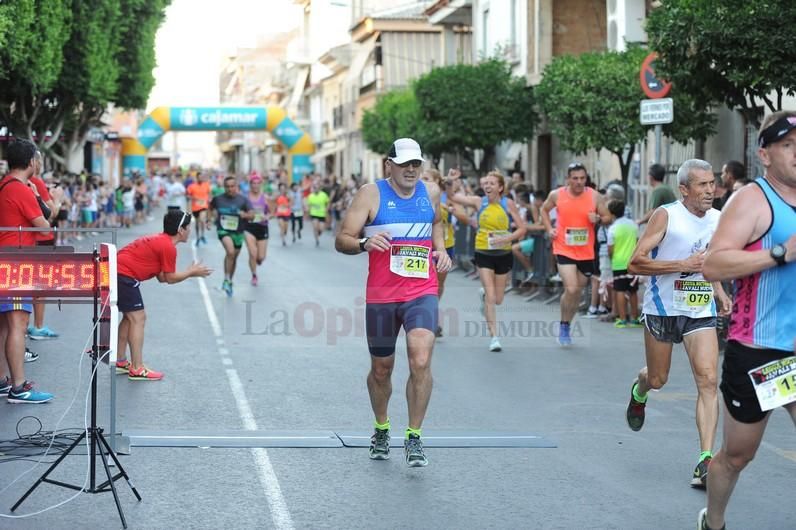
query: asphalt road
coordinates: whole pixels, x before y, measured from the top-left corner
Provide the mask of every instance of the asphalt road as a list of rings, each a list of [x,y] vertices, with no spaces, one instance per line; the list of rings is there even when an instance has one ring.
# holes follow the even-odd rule
[[[130,528],[401,528],[634,528],[667,529],[693,528],[697,513],[705,504],[705,493],[687,486],[699,452],[694,417],[696,391],[683,350],[677,347],[668,386],[651,396],[645,428],[637,434],[627,428],[624,415],[630,384],[643,362],[641,329],[615,330],[612,325],[581,319],[573,330],[576,346],[564,351],[554,341],[557,308],[509,294],[499,313],[506,335],[501,353],[489,353],[478,311],[477,283],[454,270],[442,301],[445,336],[437,342],[433,360],[434,388],[423,435],[450,430],[471,436],[492,432],[534,434],[554,443],[557,448],[428,448],[429,467],[409,470],[398,446],[389,461],[373,462],[362,448],[134,448],[120,459],[143,497],[139,504],[123,481],[116,482]],[[369,432],[373,422],[364,379],[370,364],[363,334],[365,258],[336,254],[329,232],[316,249],[306,226],[302,242],[284,247],[274,238],[257,287],[251,287],[243,250],[232,299],[220,291],[222,250],[212,231],[195,255],[217,269],[203,284],[195,279],[171,286],[150,282],[142,287],[148,315],[145,362],[167,374],[163,382],[134,382],[118,377],[118,431],[183,434],[187,431],[244,435],[246,431]],[[15,427],[22,416],[37,415],[45,430],[82,427],[89,368],[82,351],[91,326],[88,306],[49,307],[47,325],[62,333],[59,340],[31,343],[42,359],[27,366],[28,377],[58,396],[52,403],[37,406],[0,404],[0,439],[16,439]],[[727,518],[731,528],[780,528],[790,515],[796,451],[793,423],[781,410],[770,421],[764,447],[739,481]],[[0,519],[0,528],[121,528],[111,494],[80,495],[78,499],[26,520]],[[32,462],[17,461],[0,464],[0,512],[5,513],[45,468],[40,466],[9,486]],[[394,432],[401,434],[407,422],[404,388],[407,375],[404,346],[399,346],[390,411]],[[71,497],[74,492],[44,483],[17,511],[17,515],[38,511]],[[81,484],[86,475],[86,456],[71,456],[55,472],[54,478]],[[101,417],[106,421],[110,375],[103,369],[99,375]],[[155,221],[119,233],[120,244],[159,228]],[[178,267],[188,266],[194,252],[188,244],[179,247]],[[34,419],[20,423],[22,433],[36,431]]]

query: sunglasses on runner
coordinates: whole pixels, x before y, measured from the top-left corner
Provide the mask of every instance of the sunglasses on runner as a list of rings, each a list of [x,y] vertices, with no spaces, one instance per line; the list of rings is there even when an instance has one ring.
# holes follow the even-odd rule
[[[582,163],[578,162],[574,162],[570,164],[569,163],[568,170],[574,170],[585,169],[585,167]]]
[[[398,164],[400,163],[393,162],[393,163],[402,168],[407,168],[411,166],[413,168],[417,168],[421,167],[423,162],[420,160],[409,160],[409,161],[402,163]]]

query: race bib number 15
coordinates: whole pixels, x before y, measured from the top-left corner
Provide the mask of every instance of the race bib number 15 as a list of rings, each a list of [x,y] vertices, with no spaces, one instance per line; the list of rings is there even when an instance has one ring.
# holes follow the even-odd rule
[[[796,357],[793,356],[771,362],[749,371],[748,374],[752,381],[762,411],[767,411],[796,401]]]
[[[390,267],[390,271],[401,276],[411,278],[420,278],[427,279],[429,276],[430,255],[431,249],[426,247],[414,245],[403,245],[397,244],[391,246]]]

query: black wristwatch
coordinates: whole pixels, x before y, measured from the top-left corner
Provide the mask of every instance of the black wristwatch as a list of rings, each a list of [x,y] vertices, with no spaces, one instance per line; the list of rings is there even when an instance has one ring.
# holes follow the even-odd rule
[[[785,258],[787,251],[786,247],[782,244],[774,245],[770,250],[770,256],[774,259],[777,264],[781,266],[786,264],[786,260]]]
[[[365,245],[369,239],[368,237],[364,237],[364,238],[359,239],[359,248],[361,252],[366,252]]]

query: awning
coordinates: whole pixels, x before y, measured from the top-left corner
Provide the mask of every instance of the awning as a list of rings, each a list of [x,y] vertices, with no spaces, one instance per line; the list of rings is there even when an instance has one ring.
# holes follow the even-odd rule
[[[472,26],[472,0],[439,0],[425,11],[429,22],[434,25],[457,25]]]
[[[346,144],[344,141],[333,140],[324,142],[316,153],[311,156],[311,160],[314,162],[318,162],[324,159],[328,156],[333,155],[341,151],[345,148]]]

